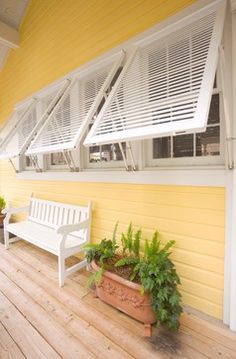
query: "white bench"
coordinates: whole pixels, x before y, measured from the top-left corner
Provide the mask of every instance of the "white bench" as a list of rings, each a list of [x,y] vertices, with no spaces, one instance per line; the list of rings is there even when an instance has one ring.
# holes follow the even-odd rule
[[[10,208],[3,211],[6,215],[4,222],[4,230],[5,248],[9,249],[9,244],[17,240],[22,239],[31,243],[59,257],[58,258],[59,286],[63,286],[66,277],[77,270],[87,265],[86,259],[68,268],[65,267],[65,259],[79,252],[83,251],[82,247],[90,240],[90,231],[92,206],[91,202],[85,207],[49,201],[31,197],[29,206],[20,208]],[[11,216],[21,212],[28,212],[26,220],[14,223],[9,223]],[[9,239],[9,233],[14,234],[18,238]]]

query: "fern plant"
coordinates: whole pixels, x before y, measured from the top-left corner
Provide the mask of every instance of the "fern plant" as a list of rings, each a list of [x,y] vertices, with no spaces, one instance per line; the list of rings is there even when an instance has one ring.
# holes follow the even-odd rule
[[[87,262],[90,263],[95,259],[98,259],[99,265],[103,265],[106,260],[113,257],[115,254],[116,250],[118,246],[116,242],[116,235],[118,226],[118,222],[117,222],[113,231],[112,238],[111,240],[104,239],[98,244],[91,243],[84,246],[84,248],[86,255]]]
[[[132,281],[138,274],[140,276],[142,287],[142,292],[146,291],[150,292],[152,308],[156,315],[158,325],[165,325],[171,330],[176,330],[179,326],[179,318],[182,311],[181,300],[181,295],[178,290],[178,286],[180,283],[180,279],[176,272],[173,262],[169,258],[170,254],[169,249],[174,245],[175,241],[170,241],[163,247],[161,247],[161,243],[158,237],[158,232],[155,232],[151,241],[145,240],[144,255],[135,266],[131,278]]]
[[[6,201],[3,196],[0,196],[0,214],[2,209],[3,210],[6,206]]]
[[[128,266],[132,268],[130,279],[132,282],[138,278],[141,283],[141,292],[144,293],[146,291],[150,293],[151,304],[152,308],[156,315],[158,326],[162,325],[166,326],[171,330],[177,330],[179,326],[179,318],[182,311],[181,302],[181,296],[178,290],[178,286],[181,282],[177,274],[173,263],[170,259],[170,248],[174,245],[174,241],[170,241],[163,247],[159,238],[159,233],[155,231],[151,240],[145,240],[143,251],[141,250],[142,234],[141,230],[134,231],[131,222],[126,233],[121,235],[121,250],[122,256],[119,255],[116,237],[118,223],[117,221],[111,240],[104,239],[98,244],[89,244],[84,247],[86,253],[86,257],[89,263],[94,259],[100,266],[100,270],[92,274],[88,283],[90,285],[95,282],[99,282],[106,267],[106,262],[111,258],[118,258],[115,264],[116,268]]]

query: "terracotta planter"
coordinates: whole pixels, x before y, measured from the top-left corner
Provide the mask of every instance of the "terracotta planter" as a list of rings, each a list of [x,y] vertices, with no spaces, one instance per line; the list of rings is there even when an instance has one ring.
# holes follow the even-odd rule
[[[148,293],[140,294],[141,286],[128,280],[126,280],[119,276],[111,272],[107,271],[103,273],[101,282],[96,284],[96,295],[103,301],[113,306],[126,314],[143,323],[144,323],[144,335],[149,337],[151,334],[151,324],[156,323],[156,317],[151,307],[150,302],[150,296]],[[100,269],[94,261],[91,264],[94,271],[98,271]]]

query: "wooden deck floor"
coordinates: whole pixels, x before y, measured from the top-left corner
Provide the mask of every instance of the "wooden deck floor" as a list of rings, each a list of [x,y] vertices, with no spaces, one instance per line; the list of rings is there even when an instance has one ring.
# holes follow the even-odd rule
[[[191,358],[196,359],[215,358],[236,358],[236,335],[225,328],[199,318],[192,314],[183,314],[180,332],[176,335],[171,335],[163,332],[159,333],[155,328],[151,339],[142,338],[143,329],[142,325],[109,306],[94,298],[92,293],[85,288],[85,284],[87,276],[85,272],[78,272],[67,279],[64,288],[59,289],[57,279],[57,262],[55,257],[22,241],[12,245],[9,251],[5,251],[2,244],[0,244],[0,358],[28,358],[32,359],[43,358],[51,359],[56,358],[84,359],[95,358],[109,359],[130,358],[146,359],[171,358]]]

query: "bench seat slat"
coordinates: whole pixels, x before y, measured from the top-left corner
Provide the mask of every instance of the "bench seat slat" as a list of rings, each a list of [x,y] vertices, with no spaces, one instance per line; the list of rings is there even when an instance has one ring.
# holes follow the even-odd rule
[[[55,230],[53,229],[31,221],[26,220],[21,222],[8,224],[6,229],[10,232],[16,235],[22,239],[24,239],[31,243],[56,255],[60,254],[59,253],[59,244],[61,239],[61,235],[57,234]],[[76,246],[81,246],[86,241],[81,237],[74,236],[69,234],[65,243],[65,249],[73,248]]]

